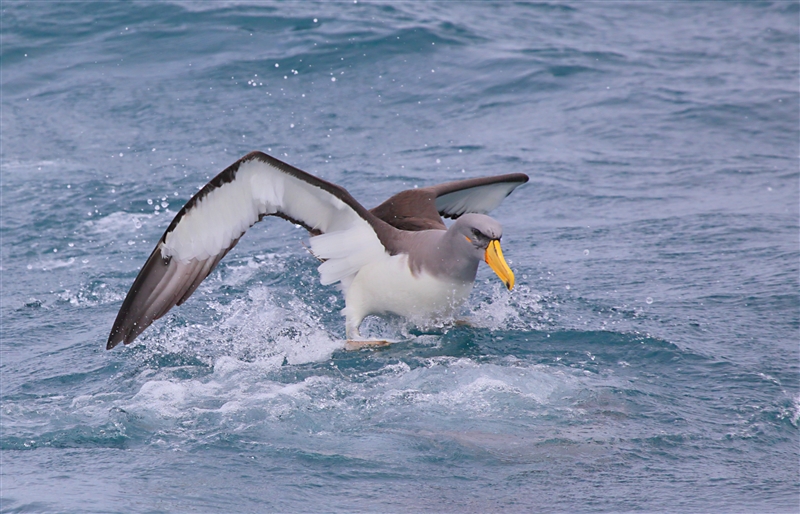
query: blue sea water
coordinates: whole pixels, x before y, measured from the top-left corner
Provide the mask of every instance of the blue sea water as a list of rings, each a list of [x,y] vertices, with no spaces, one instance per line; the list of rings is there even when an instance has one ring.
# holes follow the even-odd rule
[[[800,506],[800,341],[799,2],[359,2],[1,2],[1,182],[0,509],[4,512],[538,512],[563,511],[799,512]],[[132,346],[105,351],[105,341],[125,293],[172,217],[201,185],[242,155],[257,148],[343,186],[369,208],[404,188],[490,174],[525,172],[532,178],[492,214],[504,225],[503,247],[519,285],[509,294],[485,265],[463,315],[470,323],[419,331],[396,319],[368,318],[365,330],[401,341],[383,350],[344,351],[343,299],[335,288],[319,285],[316,260],[303,248],[304,230],[270,218],[252,228],[188,302],[154,324]]]

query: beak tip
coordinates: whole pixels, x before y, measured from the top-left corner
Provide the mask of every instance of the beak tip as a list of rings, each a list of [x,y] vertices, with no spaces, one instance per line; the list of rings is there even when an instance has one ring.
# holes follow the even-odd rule
[[[514,279],[514,274],[508,266],[503,257],[502,251],[500,247],[499,240],[493,240],[486,249],[484,257],[485,262],[489,265],[502,281],[509,291],[513,289],[515,280]]]

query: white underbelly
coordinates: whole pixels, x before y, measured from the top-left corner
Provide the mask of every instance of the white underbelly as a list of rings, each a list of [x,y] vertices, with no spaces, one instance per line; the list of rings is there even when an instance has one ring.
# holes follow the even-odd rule
[[[396,255],[369,264],[361,268],[346,292],[346,306],[345,313],[349,319],[361,321],[366,315],[374,314],[395,313],[416,322],[426,321],[438,317],[451,315],[468,297],[473,286],[472,282],[444,280],[423,272],[414,276],[408,266],[406,255]]]

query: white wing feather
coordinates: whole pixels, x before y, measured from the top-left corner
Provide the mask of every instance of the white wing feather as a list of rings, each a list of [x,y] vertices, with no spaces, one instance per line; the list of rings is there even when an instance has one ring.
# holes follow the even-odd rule
[[[437,211],[447,216],[459,216],[468,212],[486,214],[496,208],[521,183],[517,182],[499,182],[491,184],[468,188],[441,195],[436,198],[435,203]]]
[[[311,239],[312,249],[317,256],[324,259],[348,259],[363,260],[354,256],[367,244],[366,253],[372,255],[377,251],[384,252],[383,246],[369,223],[356,213],[351,207],[329,192],[287,174],[266,162],[254,159],[240,164],[234,181],[226,183],[209,193],[184,215],[173,231],[167,235],[161,247],[162,254],[165,258],[172,257],[187,262],[193,259],[204,260],[216,255],[226,249],[263,215],[282,213],[330,236],[337,232],[345,232],[336,236],[341,242],[335,250],[330,249],[331,245],[315,241],[319,236]],[[359,243],[348,244],[348,235],[357,236]],[[337,278],[326,284],[342,279]]]

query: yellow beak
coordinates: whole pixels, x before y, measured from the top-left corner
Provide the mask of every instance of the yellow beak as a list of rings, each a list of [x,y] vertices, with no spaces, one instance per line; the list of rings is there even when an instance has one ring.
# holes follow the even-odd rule
[[[499,240],[492,240],[485,252],[485,261],[505,284],[509,291],[514,287],[515,280],[513,273],[507,264],[503,256],[502,250],[500,245]]]

